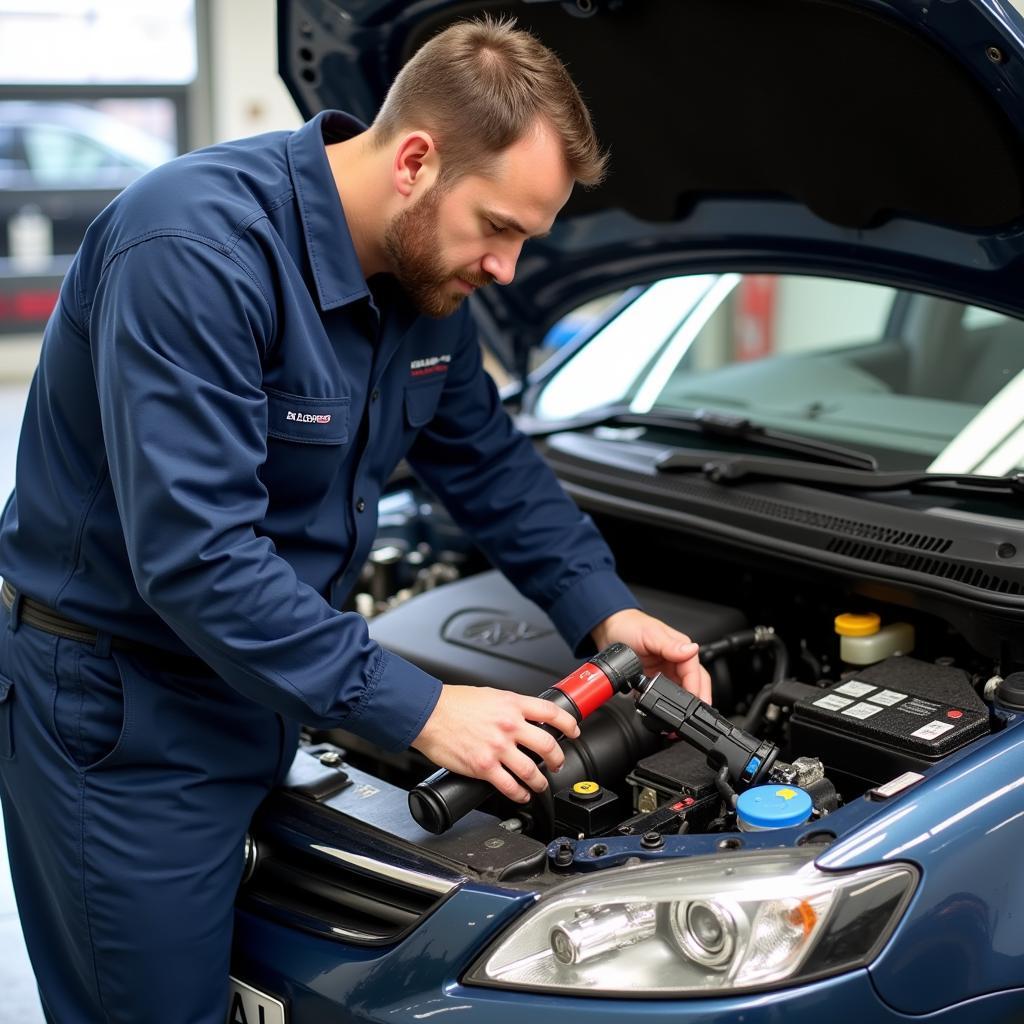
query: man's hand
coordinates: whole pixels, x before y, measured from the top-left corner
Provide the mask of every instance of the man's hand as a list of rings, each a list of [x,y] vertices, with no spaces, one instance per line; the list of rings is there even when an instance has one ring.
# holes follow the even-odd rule
[[[591,635],[599,650],[613,642],[621,642],[631,647],[641,660],[645,675],[652,676],[659,672],[704,701],[711,703],[711,684],[709,675],[698,659],[698,645],[683,634],[638,609],[627,609],[610,615],[592,631]]]
[[[519,781],[538,793],[547,788],[547,781],[538,767],[519,747],[535,751],[551,771],[557,771],[564,762],[564,755],[555,738],[532,723],[550,723],[571,739],[580,735],[577,723],[568,712],[547,700],[486,687],[454,685],[443,685],[438,703],[412,746],[438,765],[463,775],[486,780],[509,799],[524,803],[529,801],[530,793]]]

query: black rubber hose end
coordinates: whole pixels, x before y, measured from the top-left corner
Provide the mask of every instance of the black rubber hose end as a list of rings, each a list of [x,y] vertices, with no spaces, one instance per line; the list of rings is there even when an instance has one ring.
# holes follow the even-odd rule
[[[416,823],[425,830],[435,835],[439,835],[445,832],[452,824],[450,817],[444,804],[433,791],[421,785],[409,791],[408,802],[410,811]]]

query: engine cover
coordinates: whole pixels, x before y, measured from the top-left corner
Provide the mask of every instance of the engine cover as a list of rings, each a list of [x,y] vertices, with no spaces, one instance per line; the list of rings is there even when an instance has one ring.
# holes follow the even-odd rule
[[[521,595],[501,574],[493,570],[452,583],[422,595],[373,619],[369,624],[370,635],[384,647],[450,684],[477,684],[537,695],[581,663],[559,635],[547,615],[535,604]],[[698,642],[708,642],[748,625],[740,610],[642,587],[632,588],[644,610],[679,629]]]

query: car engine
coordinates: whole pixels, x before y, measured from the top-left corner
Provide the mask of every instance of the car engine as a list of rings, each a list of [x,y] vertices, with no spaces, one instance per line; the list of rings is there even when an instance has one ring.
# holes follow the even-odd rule
[[[806,598],[767,593],[775,582],[765,573],[759,588],[746,581],[735,606],[643,584],[630,584],[644,609],[697,639],[713,682],[714,706],[729,724],[778,752],[769,782],[798,788],[811,796],[811,819],[822,819],[850,799],[927,768],[998,726],[981,694],[999,682],[996,665],[966,651],[939,621],[902,622],[902,609],[874,601],[874,614],[898,627],[877,629],[872,640],[836,635],[834,621],[846,602],[862,610],[866,602],[837,590],[816,615],[808,612]],[[496,816],[506,829],[548,844],[552,839],[724,832],[761,826],[736,821],[736,792],[714,758],[637,711],[634,696],[618,694],[585,719],[578,740],[563,742],[566,766],[525,809],[493,793],[480,808]],[[371,633],[383,646],[449,683],[485,685],[539,695],[585,660],[569,650],[543,612],[494,571],[478,571],[454,581],[416,560],[419,580],[432,579],[412,601],[412,589],[395,599],[395,538],[384,538],[392,592],[376,580]],[[401,788],[413,789],[434,767],[415,752],[387,755],[349,734],[336,731],[327,738],[344,748],[346,761]],[[715,591],[695,575],[690,589]],[[778,619],[751,617],[772,606]],[[449,554],[445,565],[461,564]],[[369,565],[379,573],[380,557]]]

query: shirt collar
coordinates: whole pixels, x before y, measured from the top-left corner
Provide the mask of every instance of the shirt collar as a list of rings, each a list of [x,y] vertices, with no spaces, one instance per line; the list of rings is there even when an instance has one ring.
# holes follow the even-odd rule
[[[310,262],[321,309],[326,311],[370,295],[358,260],[325,149],[325,142],[341,141],[365,130],[366,126],[351,115],[338,111],[329,110],[320,113],[291,135],[287,145],[288,159]]]

